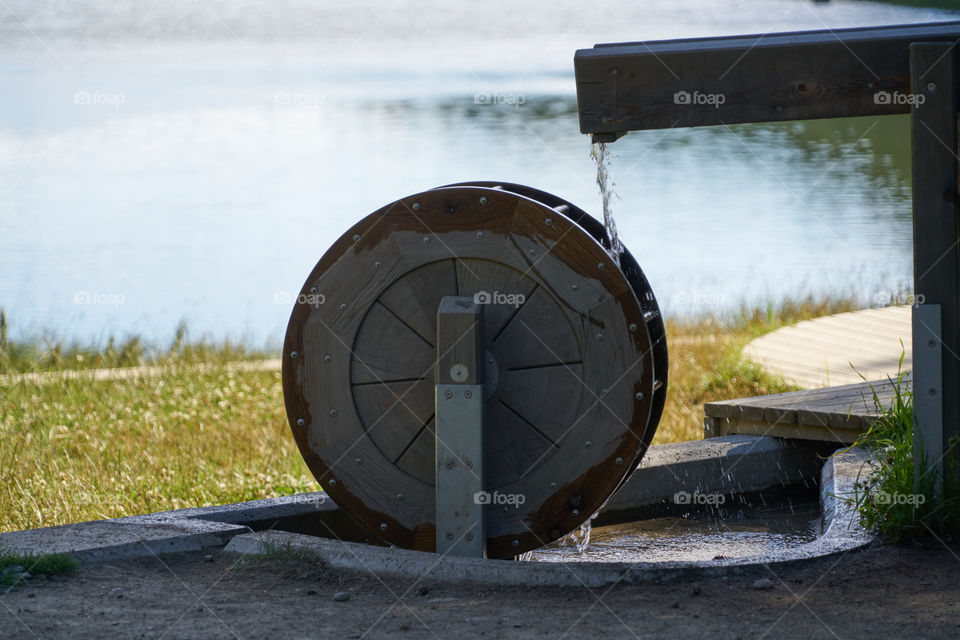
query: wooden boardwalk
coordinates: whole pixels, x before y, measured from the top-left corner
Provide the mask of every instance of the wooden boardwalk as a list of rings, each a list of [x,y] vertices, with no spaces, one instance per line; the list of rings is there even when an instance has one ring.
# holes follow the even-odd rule
[[[904,353],[904,371],[912,368],[911,327],[911,307],[906,305],[845,313],[819,318],[776,330],[750,342],[744,350],[744,355],[773,373],[780,373],[787,382],[808,389],[833,385],[845,385],[870,380],[881,380],[896,376],[901,353]]]
[[[744,354],[770,372],[782,375],[787,382],[809,390],[708,403],[705,407],[705,438],[736,433],[852,443],[879,414],[878,403],[885,408],[890,408],[895,390],[889,379],[896,379],[902,353],[904,371],[911,369],[911,306],[898,306],[839,314],[803,322],[777,330],[754,340],[744,349]],[[903,391],[908,390],[910,380],[908,375]]]
[[[706,403],[705,408],[704,431],[706,438],[732,434],[768,435],[780,437],[848,443],[853,443],[879,414],[878,403],[886,409],[890,407],[895,394],[894,385],[888,380],[876,381],[748,398]],[[905,377],[904,391],[909,389],[909,378]]]

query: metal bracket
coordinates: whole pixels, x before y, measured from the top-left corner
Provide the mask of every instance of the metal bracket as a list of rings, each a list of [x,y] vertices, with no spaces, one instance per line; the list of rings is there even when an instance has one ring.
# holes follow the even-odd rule
[[[472,298],[449,296],[443,298],[438,310],[437,333],[437,358],[435,375],[436,493],[436,549],[438,553],[481,558],[486,557],[486,537],[485,505],[490,500],[485,491],[483,456],[483,417],[482,352],[480,342],[482,334],[482,308]]]
[[[484,491],[482,456],[483,452],[483,389],[481,385],[436,385],[436,430],[437,456],[436,479],[436,552],[461,556],[486,557],[486,530],[484,506],[489,500]]]

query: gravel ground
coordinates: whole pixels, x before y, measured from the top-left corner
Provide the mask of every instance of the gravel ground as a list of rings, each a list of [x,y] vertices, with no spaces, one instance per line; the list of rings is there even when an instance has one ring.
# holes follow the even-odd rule
[[[755,574],[659,584],[616,585],[611,588],[494,588],[436,582],[427,577],[411,584],[367,574],[330,571],[309,558],[283,553],[261,559],[220,553],[210,556],[187,554],[84,567],[74,576],[23,583],[0,597],[0,638],[304,638],[543,638],[615,637],[626,638],[960,638],[960,543],[932,540],[918,547],[875,544],[866,549],[789,568],[759,568]]]

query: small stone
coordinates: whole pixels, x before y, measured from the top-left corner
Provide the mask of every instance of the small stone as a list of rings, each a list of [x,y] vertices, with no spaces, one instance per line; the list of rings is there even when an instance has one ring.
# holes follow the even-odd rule
[[[753,588],[759,590],[768,590],[774,588],[774,583],[768,578],[758,578],[753,584]]]
[[[346,591],[335,592],[333,598],[335,601],[342,602],[346,601],[350,599],[350,593]]]
[[[122,588],[118,587],[116,587],[111,590],[110,594],[111,596],[119,599],[124,597],[124,594]]]
[[[427,586],[420,586],[418,592],[421,597],[428,595],[430,590]]]
[[[214,562],[214,556],[211,554],[209,554],[204,556],[204,562],[206,562],[210,563]]]
[[[695,582],[691,584],[691,591],[692,595],[700,595],[702,592],[701,586],[697,583]]]
[[[681,606],[680,605],[679,601],[673,601],[670,605],[671,608],[677,609]]]
[[[310,589],[306,591],[307,595],[313,596],[317,595],[318,592],[317,591],[313,589]]]

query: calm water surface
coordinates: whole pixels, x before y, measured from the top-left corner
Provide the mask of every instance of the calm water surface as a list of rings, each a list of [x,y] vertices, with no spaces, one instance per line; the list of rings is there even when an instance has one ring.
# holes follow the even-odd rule
[[[243,338],[257,345],[279,343],[295,292],[324,250],[357,219],[399,197],[453,181],[494,179],[529,184],[563,196],[600,216],[600,201],[587,138],[578,133],[572,63],[574,50],[602,42],[956,19],[958,14],[855,1],[737,0],[481,3],[393,1],[343,3],[278,0],[268,2],[88,0],[68,2],[7,0],[0,7],[0,295],[15,335],[55,334],[87,342],[133,333],[164,342],[183,318],[195,336]],[[637,255],[668,315],[710,313],[800,293],[857,293],[879,302],[911,279],[908,121],[895,117],[633,133],[611,146],[613,176],[620,199],[613,202],[621,239]]]

